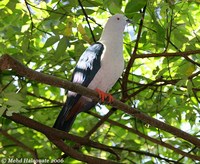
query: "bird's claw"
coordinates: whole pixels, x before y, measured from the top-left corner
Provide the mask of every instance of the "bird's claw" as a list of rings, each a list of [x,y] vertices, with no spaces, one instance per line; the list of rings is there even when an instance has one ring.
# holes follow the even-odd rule
[[[111,103],[115,100],[114,99],[113,96],[107,93],[106,93],[103,91],[97,88],[95,90],[99,95],[100,100],[101,98],[101,102],[105,102],[105,99],[108,99],[108,102]]]

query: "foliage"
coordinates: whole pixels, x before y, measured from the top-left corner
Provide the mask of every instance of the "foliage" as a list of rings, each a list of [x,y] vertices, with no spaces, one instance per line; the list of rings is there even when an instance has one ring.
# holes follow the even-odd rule
[[[8,54],[34,70],[70,80],[74,66],[82,53],[89,45],[99,39],[104,24],[110,15],[121,12],[133,21],[133,25],[129,25],[124,35],[124,56],[126,67],[122,76],[110,92],[118,99],[150,116],[173,126],[199,138],[200,114],[200,68],[200,21],[200,10],[199,1],[191,0],[168,0],[164,1],[158,0],[129,0],[124,1],[120,0],[84,0],[80,1],[72,0],[66,0],[58,1],[54,0],[42,1],[20,0],[11,1],[7,0],[1,0],[0,5],[1,12],[0,19],[0,55]],[[104,123],[91,134],[90,139],[111,147],[120,157],[119,163],[159,163],[170,162],[195,163],[195,161],[178,153],[174,153],[172,149],[167,148],[165,144],[171,145],[189,154],[200,156],[199,148],[188,141],[177,139],[174,135],[146,124],[117,109]],[[17,73],[8,70],[0,73],[0,115],[7,109],[7,116],[13,113],[20,113],[45,125],[52,126],[62,106],[60,102],[64,102],[66,98],[64,89],[39,83],[17,75]],[[62,152],[49,142],[45,136],[36,131],[1,117],[1,129],[7,131],[8,135],[12,136],[33,150],[35,149],[39,158],[58,159]],[[70,133],[83,137],[93,128],[98,121],[98,115],[103,116],[111,108],[108,104],[97,107],[90,113],[81,113],[76,120]],[[0,158],[18,157],[27,158],[33,158],[32,154],[18,144],[12,141],[2,133],[0,140],[1,153]],[[90,147],[83,146],[79,152],[101,158],[117,161],[116,156],[111,153]],[[68,157],[63,160],[69,163],[76,163],[76,159]],[[72,147],[75,142],[68,142]],[[162,141],[161,144],[155,141]]]

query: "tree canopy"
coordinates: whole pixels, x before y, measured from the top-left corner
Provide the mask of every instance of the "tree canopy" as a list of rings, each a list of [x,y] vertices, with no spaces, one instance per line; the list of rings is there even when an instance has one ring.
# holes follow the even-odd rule
[[[43,1],[23,0],[1,0],[0,5],[0,95],[0,152],[1,163],[16,160],[29,160],[33,163],[48,163],[52,162],[63,163],[147,163],[198,163],[200,159],[200,75],[200,0],[194,0],[104,0],[47,0]],[[74,68],[80,56],[88,46],[97,41],[108,18],[115,13],[122,13],[133,21],[127,26],[124,33],[124,48],[123,52],[125,63],[124,72],[118,81],[110,91],[116,100],[111,104],[107,103],[98,105],[89,112],[79,114],[70,132],[66,133],[52,128],[55,120],[66,99],[66,90],[72,90],[98,101],[96,92],[69,82]]]

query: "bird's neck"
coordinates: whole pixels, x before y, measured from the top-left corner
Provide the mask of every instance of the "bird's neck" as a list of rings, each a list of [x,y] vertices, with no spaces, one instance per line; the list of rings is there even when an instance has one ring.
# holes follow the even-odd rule
[[[114,44],[112,45],[116,44],[116,46],[122,46],[123,44],[123,31],[115,30],[111,30],[107,29],[108,30],[104,30],[102,33],[101,37],[99,41],[102,42],[112,44]]]

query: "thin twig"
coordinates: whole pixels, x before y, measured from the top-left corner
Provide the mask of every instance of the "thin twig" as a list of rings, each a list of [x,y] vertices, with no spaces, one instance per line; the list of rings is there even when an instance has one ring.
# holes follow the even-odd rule
[[[90,30],[92,37],[94,42],[96,42],[96,40],[93,32],[89,22],[88,16],[80,0],[78,0],[79,4],[80,5],[84,15],[85,15],[86,20]]]
[[[142,17],[140,21],[139,28],[135,44],[133,52],[126,68],[125,72],[123,76],[122,89],[122,93],[123,95],[122,96],[124,100],[128,95],[127,92],[124,92],[127,90],[127,86],[128,76],[131,68],[136,58],[137,52],[138,47],[140,38],[142,31],[144,18],[146,9],[146,5],[143,9],[142,13]]]
[[[31,20],[31,34],[32,36],[34,25],[32,16],[29,6],[29,2],[28,4],[27,0],[24,0],[25,3],[29,14],[29,16]]]

